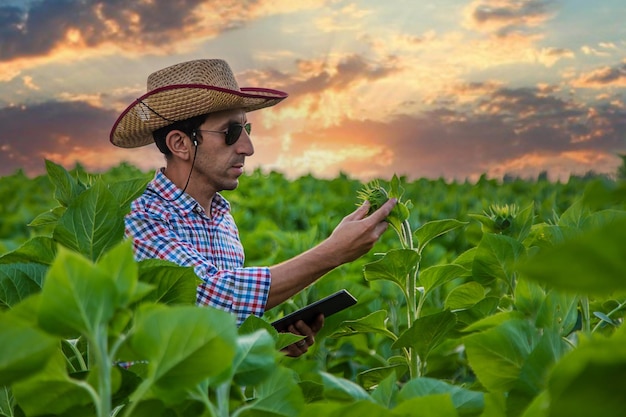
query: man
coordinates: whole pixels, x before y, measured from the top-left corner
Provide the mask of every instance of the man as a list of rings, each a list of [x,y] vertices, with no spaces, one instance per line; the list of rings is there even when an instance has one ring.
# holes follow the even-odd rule
[[[165,156],[166,166],[158,171],[142,196],[132,203],[130,214],[126,218],[126,233],[133,240],[136,259],[161,258],[185,266],[192,266],[202,281],[197,290],[197,305],[210,305],[236,314],[239,325],[250,314],[261,316],[265,310],[274,307],[300,291],[337,266],[354,260],[368,252],[388,226],[385,220],[396,201],[392,199],[369,217],[367,203],[345,217],[327,239],[311,249],[285,262],[269,267],[244,267],[244,253],[228,203],[219,191],[235,189],[243,172],[245,159],[254,153],[246,113],[277,104],[287,97],[285,92],[260,88],[240,88],[229,65],[224,60],[204,59],[177,64],[155,72],[148,77],[147,92],[124,110],[112,128],[110,139],[114,145],[126,148],[143,146],[154,142]],[[298,356],[306,352],[324,323],[321,315],[312,327],[300,321],[288,331],[307,337],[287,348],[287,355]]]

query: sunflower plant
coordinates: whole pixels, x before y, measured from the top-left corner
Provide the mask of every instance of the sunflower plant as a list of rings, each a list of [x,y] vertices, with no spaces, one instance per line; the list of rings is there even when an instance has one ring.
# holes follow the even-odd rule
[[[401,245],[401,249],[393,249],[384,254],[377,260],[366,265],[364,269],[365,279],[369,281],[386,280],[393,282],[400,288],[405,298],[408,327],[399,335],[384,333],[395,341],[392,346],[403,351],[405,364],[409,371],[410,378],[422,375],[428,354],[443,339],[443,335],[451,330],[454,325],[454,317],[448,313],[435,317],[423,318],[421,313],[424,302],[431,288],[418,286],[422,253],[427,244],[435,238],[467,224],[454,219],[450,219],[427,222],[414,231],[409,221],[412,204],[410,200],[404,199],[404,190],[395,174],[385,189],[377,179],[367,184],[356,194],[361,202],[369,201],[371,205],[370,211],[374,211],[384,204],[389,198],[397,198],[397,204],[388,216],[387,221],[395,232]],[[435,329],[432,339],[424,345],[417,347],[420,330],[425,327]],[[384,312],[376,312],[380,317]]]

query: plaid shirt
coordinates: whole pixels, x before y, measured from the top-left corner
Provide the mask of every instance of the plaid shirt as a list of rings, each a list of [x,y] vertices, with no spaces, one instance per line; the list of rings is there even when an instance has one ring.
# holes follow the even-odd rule
[[[244,251],[240,241],[237,227],[230,213],[230,204],[218,192],[212,200],[210,216],[206,214],[204,208],[186,193],[174,201],[166,201],[176,198],[180,193],[180,189],[174,184],[159,170],[148,185],[145,193],[132,203],[130,213],[125,217],[126,233],[133,241],[136,260],[158,258],[170,261],[183,266],[192,266],[202,282],[197,289],[197,304],[210,306],[235,313],[239,325],[251,314],[262,316],[268,296],[271,278],[268,267],[244,267]]]

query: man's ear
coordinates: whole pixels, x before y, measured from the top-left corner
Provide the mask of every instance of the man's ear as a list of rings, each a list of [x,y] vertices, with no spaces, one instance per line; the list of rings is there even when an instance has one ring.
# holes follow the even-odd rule
[[[180,130],[171,130],[166,137],[166,143],[168,147],[171,151],[173,155],[184,160],[190,159],[193,154],[193,144],[189,137]]]

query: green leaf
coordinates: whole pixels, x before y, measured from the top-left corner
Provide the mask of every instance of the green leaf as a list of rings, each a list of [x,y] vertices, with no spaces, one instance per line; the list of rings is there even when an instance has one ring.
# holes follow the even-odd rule
[[[576,323],[578,314],[577,310],[579,298],[577,295],[556,290],[550,290],[544,300],[538,312],[536,322],[536,326],[540,328],[551,329],[556,329],[561,336],[567,336],[572,330]]]
[[[500,301],[499,297],[490,296],[483,299],[468,309],[456,311],[455,314],[458,325],[467,326],[482,320],[487,319],[496,312]]]
[[[617,221],[622,221],[626,220],[626,211],[623,210],[607,209],[590,214],[584,221],[583,226],[583,230],[594,230],[605,226],[609,226],[613,224]]]
[[[563,243],[567,238],[572,237],[580,233],[578,229],[574,229],[570,227],[546,224],[536,224],[531,230],[531,236],[529,239],[529,245],[536,246],[542,248],[549,247]]]
[[[278,335],[275,345],[276,349],[282,349],[286,347],[303,339],[303,336],[293,334],[288,332],[284,333],[280,332]]]
[[[476,416],[480,414],[484,407],[484,394],[481,392],[471,391],[445,382],[437,379],[420,377],[412,379],[403,386],[397,398],[401,401],[406,401],[412,398],[419,397],[425,397],[436,394],[449,394],[453,404],[460,416]]]
[[[528,317],[536,317],[541,306],[545,298],[545,291],[537,282],[526,279],[522,277],[523,278],[518,279],[516,283],[514,295],[515,301],[515,306],[517,309]]]
[[[475,322],[463,329],[464,332],[474,332],[483,331],[495,327],[512,320],[520,320],[525,317],[518,311],[512,310],[514,311],[508,311],[500,312],[493,314],[487,316],[482,319]]]
[[[11,391],[8,386],[0,386],[0,416],[13,417],[14,399]]]
[[[591,213],[590,209],[583,204],[581,198],[570,205],[570,207],[560,216],[558,224],[560,226],[564,226],[569,227],[576,230],[581,229],[585,220],[589,215]]]
[[[418,245],[417,250],[420,254],[424,248],[432,239],[445,234],[451,231],[464,226],[468,224],[468,222],[463,222],[453,219],[445,219],[443,220],[438,220],[425,223],[414,232],[414,235],[417,239]]]
[[[275,341],[275,349],[280,350],[303,339],[303,336],[293,334],[288,332],[284,333],[278,333],[272,325],[266,321],[254,315],[249,315],[239,327],[238,331],[240,335],[244,335],[253,333],[263,328]]]
[[[389,409],[369,400],[358,400],[347,404],[344,402],[326,400],[328,401],[311,403],[306,405],[298,417],[385,417],[395,416],[393,417],[408,417],[413,414],[407,413],[391,413]]]
[[[50,180],[55,187],[55,198],[62,206],[67,207],[71,204],[73,200],[85,190],[85,186],[76,179],[70,175],[68,171],[61,166],[47,159],[45,163],[48,176]]]
[[[516,385],[516,390],[529,394],[530,399],[547,387],[548,376],[553,367],[571,348],[557,332],[551,331],[544,331],[537,343],[524,363],[520,371],[519,381]]]
[[[130,205],[130,203],[142,194],[150,180],[150,178],[136,178],[122,181],[117,181],[109,184],[109,189],[122,210],[127,211],[127,209]]]
[[[408,366],[406,361],[403,363],[397,363],[382,367],[370,368],[358,374],[358,381],[361,386],[368,390],[376,387],[380,388],[380,384],[388,379],[392,379],[396,383],[404,373],[408,372]]]
[[[31,262],[46,265],[50,265],[53,261],[56,255],[56,244],[50,237],[44,236],[37,236],[30,239],[13,251],[6,254],[0,257],[0,264],[17,263],[29,263]]]
[[[379,310],[357,320],[349,320],[342,322],[335,332],[331,335],[334,337],[346,336],[361,333],[367,334],[374,333],[381,334],[393,340],[397,339],[396,335],[392,332],[388,330],[385,323],[387,318],[387,311],[383,310]]]
[[[256,399],[250,406],[245,407],[245,412],[241,412],[239,416],[248,416],[252,417],[261,416],[282,416],[287,417],[299,415],[304,406],[304,399],[302,393],[297,384],[294,372],[286,368],[280,367],[273,372],[270,377],[257,386],[255,391]]]
[[[362,385],[367,389],[375,388],[371,394],[372,399],[384,407],[391,408],[395,405],[397,395],[399,391],[399,387],[398,380],[400,375],[396,375],[394,371],[397,367],[388,367],[392,369],[388,370],[387,375],[384,379],[379,377],[375,384]]]
[[[463,338],[470,366],[480,381],[490,392],[503,392],[508,391],[516,385],[522,368],[526,359],[534,347],[536,335],[535,331],[526,320],[509,320],[496,327],[491,328],[485,331],[467,336]]]
[[[389,183],[389,197],[392,198],[398,198],[398,199],[403,196],[404,191],[401,185],[401,182],[399,178],[395,173],[392,177],[391,181]]]
[[[518,213],[513,222],[513,236],[519,241],[524,241],[529,234],[531,230],[533,224],[534,218],[534,204],[530,204],[526,209],[524,209]]]
[[[275,336],[278,332],[265,320],[259,317],[254,315],[249,315],[244,321],[238,328],[238,332],[240,335],[251,334],[261,329],[267,330],[269,334]]]
[[[199,282],[199,278],[191,267],[184,267],[164,260],[156,259],[147,259],[139,262],[139,280],[154,287],[154,290],[145,297],[142,301],[152,301],[167,304],[180,304],[195,305],[197,293],[197,286]]]
[[[598,337],[584,343],[561,359],[555,366],[550,375],[548,386],[550,401],[548,416],[553,417],[572,417],[596,415],[606,417],[622,417],[626,408],[626,391],[622,382],[626,374],[626,337],[621,335],[607,339]]]
[[[402,402],[393,409],[394,416],[396,415],[410,417],[418,415],[420,416],[437,417],[459,417],[459,414],[456,409],[449,394],[434,394],[424,397],[414,397]]]
[[[396,283],[407,295],[407,276],[416,268],[420,258],[419,254],[413,250],[409,249],[395,249],[389,251],[379,260],[366,264],[364,268],[364,276],[367,281],[386,280]]]
[[[521,272],[535,281],[562,289],[582,294],[597,295],[608,295],[613,293],[626,291],[626,282],[623,278],[623,274],[626,269],[626,258],[624,250],[623,240],[626,235],[626,219],[620,219],[608,224],[585,232],[554,247],[543,250],[536,255],[523,262],[519,267]]]
[[[387,218],[386,220],[396,231],[401,233],[404,221],[407,220],[410,214],[408,207],[402,202],[398,201]]]
[[[419,318],[406,330],[400,336],[396,342],[392,345],[392,349],[407,347],[412,347],[417,351],[422,361],[425,361],[432,350],[439,345],[456,325],[456,319],[453,313],[445,309],[444,311]]]
[[[12,316],[31,324],[34,327],[38,327],[38,318],[39,306],[41,298],[41,292],[39,292],[29,296],[13,306],[7,313],[10,313]]]
[[[618,205],[626,201],[626,182],[622,180],[624,179],[622,169],[625,165],[623,155],[619,155],[622,159],[622,165],[619,169],[618,176],[618,181],[607,180],[609,178],[600,178],[589,183],[585,187],[583,199],[583,204],[593,210]]]
[[[66,370],[66,360],[60,349],[56,349],[51,358],[40,372],[27,379],[15,383],[12,388],[17,403],[26,415],[59,415],[75,407],[83,406],[91,403],[92,399],[86,390],[80,387],[78,382],[69,377]]]
[[[367,392],[360,386],[349,380],[335,376],[326,372],[320,372],[324,386],[324,393],[326,398],[331,399],[347,401],[364,400],[368,400],[373,402],[373,400]]]
[[[122,240],[124,232],[124,224],[123,215],[113,195],[102,181],[98,179],[94,186],[82,193],[69,204],[67,209],[58,222],[52,237],[59,243],[84,255],[93,261],[97,260],[104,252]]]
[[[494,230],[496,230],[496,222],[490,217],[484,214],[469,213],[468,216],[472,219],[477,220],[481,225],[481,230],[485,233],[493,233]]]
[[[521,415],[521,417],[548,417],[549,399],[549,395],[546,389],[537,395],[531,402]],[[499,409],[493,414],[491,414],[487,417],[499,417],[505,414],[505,406],[501,406],[503,407]]]
[[[0,264],[0,310],[11,308],[32,294],[39,293],[46,273],[48,268],[47,266],[33,263],[24,264],[20,263],[14,264]]]
[[[93,340],[97,328],[107,324],[112,317],[115,310],[119,305],[119,299],[115,284],[112,278],[88,260],[76,253],[60,247],[57,257],[48,271],[41,294],[39,317],[39,324],[47,331],[68,338],[74,338],[82,334]]]
[[[55,208],[47,211],[40,214],[27,225],[33,227],[39,227],[52,226],[56,224],[65,211],[67,207],[59,206]]]
[[[446,298],[444,304],[445,308],[452,311],[457,310],[468,309],[485,298],[485,288],[477,282],[471,281],[455,287],[450,292]]]
[[[477,247],[472,247],[467,250],[459,255],[452,263],[463,267],[468,270],[471,270],[475,255]]]
[[[101,270],[103,275],[109,275],[110,279],[114,282],[117,292],[119,307],[125,307],[135,298],[135,294],[138,289],[138,268],[133,256],[132,243],[129,239],[122,242],[103,255],[97,263],[97,267]]]
[[[484,234],[480,242],[475,255],[472,271],[474,279],[483,284],[488,283],[496,279],[500,279],[507,283],[512,290],[514,275],[516,262],[524,255],[526,251],[524,246],[516,240],[508,236],[492,234]]]
[[[596,312],[593,312],[594,316],[598,317],[600,320],[612,326],[619,326],[620,323],[612,319],[605,314],[601,312]]]
[[[0,349],[0,386],[8,385],[37,373],[48,361],[59,345],[59,340],[43,332],[25,321],[13,316],[8,312],[0,313]]]
[[[231,367],[235,349],[236,328],[234,316],[226,312],[208,307],[184,306],[168,306],[157,304],[153,305],[143,305],[138,309],[135,320],[135,332],[130,336],[129,344],[137,359],[147,360],[148,376],[142,383],[160,388],[159,392],[165,395],[166,390],[173,398],[178,393],[191,388],[205,379],[222,373]]]
[[[133,410],[132,417],[147,417],[162,416],[167,415],[168,409],[163,401],[157,398],[152,398],[139,402]],[[181,406],[178,403],[177,406]]]
[[[309,405],[314,402],[319,401],[323,399],[323,386],[320,376],[319,382],[309,379],[298,381],[298,385],[301,391],[305,401]],[[310,409],[307,406],[303,411]]]
[[[419,281],[425,290],[425,294],[428,294],[437,288],[457,278],[468,275],[469,273],[468,269],[460,265],[454,264],[445,264],[443,265],[437,265],[421,270],[419,276]]]
[[[241,386],[256,385],[265,379],[275,370],[277,353],[274,340],[266,330],[259,330],[251,334],[241,335],[237,338],[237,350],[232,366],[234,370],[234,381]]]

